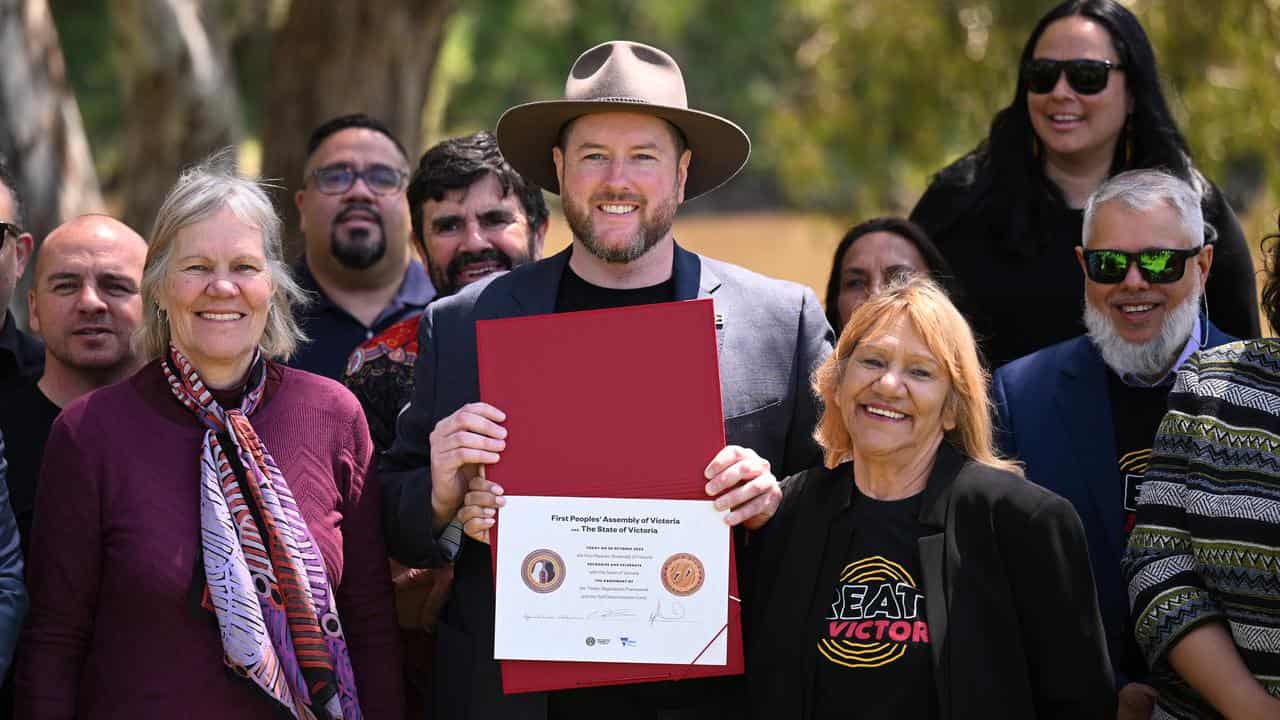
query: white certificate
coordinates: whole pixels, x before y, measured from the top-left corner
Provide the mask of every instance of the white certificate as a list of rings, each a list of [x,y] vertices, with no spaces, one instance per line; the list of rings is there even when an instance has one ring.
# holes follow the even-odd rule
[[[730,528],[710,501],[508,496],[500,514],[496,580],[495,659],[726,665]]]

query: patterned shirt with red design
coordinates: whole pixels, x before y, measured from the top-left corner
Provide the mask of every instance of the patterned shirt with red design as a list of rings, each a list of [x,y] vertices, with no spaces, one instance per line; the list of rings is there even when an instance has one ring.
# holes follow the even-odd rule
[[[365,412],[376,452],[383,452],[394,442],[396,418],[412,395],[414,366],[418,352],[418,330],[421,313],[394,324],[356,348],[348,360],[342,381],[358,399]]]

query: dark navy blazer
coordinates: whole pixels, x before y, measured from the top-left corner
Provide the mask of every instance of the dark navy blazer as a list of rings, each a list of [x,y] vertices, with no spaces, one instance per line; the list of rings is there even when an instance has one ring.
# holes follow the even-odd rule
[[[997,416],[997,441],[1005,455],[1025,462],[1026,478],[1068,499],[1082,518],[1113,666],[1117,672],[1117,686],[1142,678],[1122,678],[1120,660],[1124,650],[1129,603],[1119,567],[1125,548],[1122,506],[1124,486],[1119,470],[1105,364],[1098,350],[1087,336],[1079,336],[1020,358],[998,369],[993,379],[992,394]],[[1208,322],[1205,347],[1215,347],[1235,340]]]

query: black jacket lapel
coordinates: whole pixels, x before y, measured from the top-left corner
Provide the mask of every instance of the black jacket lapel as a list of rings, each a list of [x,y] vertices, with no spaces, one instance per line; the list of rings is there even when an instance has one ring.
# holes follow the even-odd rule
[[[933,674],[941,720],[950,719],[949,669],[947,663],[948,622],[952,587],[947,578],[946,545],[945,529],[950,512],[951,496],[954,482],[964,463],[964,459],[945,439],[940,447],[925,490],[919,518],[922,525],[935,531],[918,539],[918,550],[926,596],[926,610],[933,664]]]
[[[511,293],[512,299],[523,315],[548,314],[554,312],[559,286],[572,251],[571,246],[559,253],[529,266],[527,270],[512,278]]]

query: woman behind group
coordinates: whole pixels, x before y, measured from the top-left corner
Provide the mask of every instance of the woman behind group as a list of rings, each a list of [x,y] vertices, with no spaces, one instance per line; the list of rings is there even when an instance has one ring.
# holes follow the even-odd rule
[[[1194,168],[1185,140],[1174,123],[1160,88],[1155,56],[1145,32],[1134,15],[1114,0],[1068,0],[1051,9],[1036,26],[1022,52],[1014,101],[993,119],[989,137],[970,153],[940,172],[910,216],[925,228],[952,265],[972,307],[975,329],[994,368],[1028,353],[1083,333],[1080,308],[1084,282],[1073,253],[1081,239],[1082,209],[1089,195],[1107,178],[1123,170],[1164,167],[1200,191],[1206,224],[1217,230],[1214,266],[1205,295],[1212,321],[1229,334],[1243,338],[1260,335],[1251,255],[1237,221],[1220,191]]]
[[[339,384],[281,365],[302,337],[289,309],[302,296],[282,260],[281,224],[263,190],[214,160],[184,173],[158,212],[143,273],[143,348],[154,359],[133,377],[80,399],[63,410],[49,437],[37,500],[29,578],[33,601],[19,670],[18,715],[32,719],[86,717],[279,718],[400,718],[399,653],[380,525],[379,491],[370,471],[371,443],[360,406]]]
[[[874,296],[854,312],[829,359],[815,372],[815,386],[826,407],[815,434],[825,453],[827,467],[808,470],[784,481],[784,501],[760,535],[759,585],[751,608],[754,632],[747,656],[752,715],[759,718],[866,718],[939,719],[1114,718],[1116,698],[1081,522],[1067,501],[1023,479],[1014,464],[998,458],[993,450],[986,381],[967,322],[937,286],[922,278]]]
[[[1150,681],[1158,693],[1156,718],[1280,718],[1280,522],[1276,517],[1280,501],[1277,461],[1280,447],[1280,339],[1247,340],[1199,352],[1182,367],[1169,398],[1169,410],[1159,428],[1138,502],[1137,517],[1122,568],[1128,582],[1136,639],[1152,669]],[[1280,233],[1273,235],[1262,303],[1273,332],[1280,327]]]
[[[881,289],[912,275],[926,275],[943,287],[955,303],[956,295],[950,266],[921,227],[908,220],[896,217],[879,217],[855,225],[844,235],[835,250],[825,296],[825,305],[828,321],[837,334],[856,308]]]

